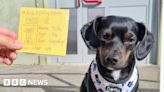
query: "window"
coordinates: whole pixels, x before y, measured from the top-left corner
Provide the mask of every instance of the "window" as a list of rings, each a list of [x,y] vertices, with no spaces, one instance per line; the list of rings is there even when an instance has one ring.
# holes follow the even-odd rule
[[[77,9],[70,9],[69,25],[68,37],[67,44],[67,54],[77,54]]]

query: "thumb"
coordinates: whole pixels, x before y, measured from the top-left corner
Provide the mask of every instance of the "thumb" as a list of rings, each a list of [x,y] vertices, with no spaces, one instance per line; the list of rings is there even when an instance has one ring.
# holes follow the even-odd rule
[[[7,36],[3,35],[0,34],[0,47],[3,47],[14,50],[17,50],[22,48],[22,46],[21,42],[20,42],[17,40],[11,38]]]

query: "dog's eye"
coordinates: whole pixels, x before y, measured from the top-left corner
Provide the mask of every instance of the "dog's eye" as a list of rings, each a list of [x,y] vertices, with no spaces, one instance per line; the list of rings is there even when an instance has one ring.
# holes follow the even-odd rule
[[[135,40],[133,38],[129,38],[128,41],[131,42]]]
[[[102,35],[102,38],[106,40],[111,40],[112,38],[112,37],[111,33],[106,33]]]
[[[135,38],[132,33],[126,32],[128,33],[125,33],[123,41],[126,42],[131,42],[135,41]]]
[[[126,38],[125,37],[124,42],[131,42],[135,41],[135,38],[133,37],[128,37],[130,38]]]

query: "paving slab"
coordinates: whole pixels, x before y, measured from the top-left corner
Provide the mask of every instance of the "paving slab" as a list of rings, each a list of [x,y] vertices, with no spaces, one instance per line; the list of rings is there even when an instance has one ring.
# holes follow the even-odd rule
[[[87,71],[89,66],[89,64],[64,64],[56,63],[58,64],[48,65],[13,65],[9,66],[3,65],[0,66],[0,92],[79,92],[79,88],[81,84],[82,78],[83,80],[84,75]],[[141,91],[138,92],[159,92],[159,80],[160,70],[159,66],[155,65],[138,65],[138,67],[140,75],[140,87]],[[4,87],[3,85],[4,79],[15,79],[38,80],[46,80],[48,83],[48,85],[31,85],[20,87],[21,86],[9,87]]]

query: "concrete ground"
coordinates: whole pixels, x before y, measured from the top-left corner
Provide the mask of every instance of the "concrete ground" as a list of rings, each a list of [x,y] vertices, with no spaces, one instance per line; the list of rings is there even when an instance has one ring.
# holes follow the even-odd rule
[[[35,65],[31,66],[25,65],[20,65],[4,66],[0,66],[0,92],[79,92],[79,88],[82,80],[86,71],[87,71],[89,65],[87,64],[64,64],[56,63],[58,64],[50,65],[41,65],[39,66]],[[159,66],[149,65],[138,65],[140,74],[140,89],[142,89],[138,92],[159,92],[159,80],[160,70]],[[4,79],[18,79],[34,80],[41,80],[42,82],[46,80],[48,83],[48,85],[44,85],[40,86],[41,85],[37,85],[31,86],[33,85],[23,86],[4,86],[3,84]]]

